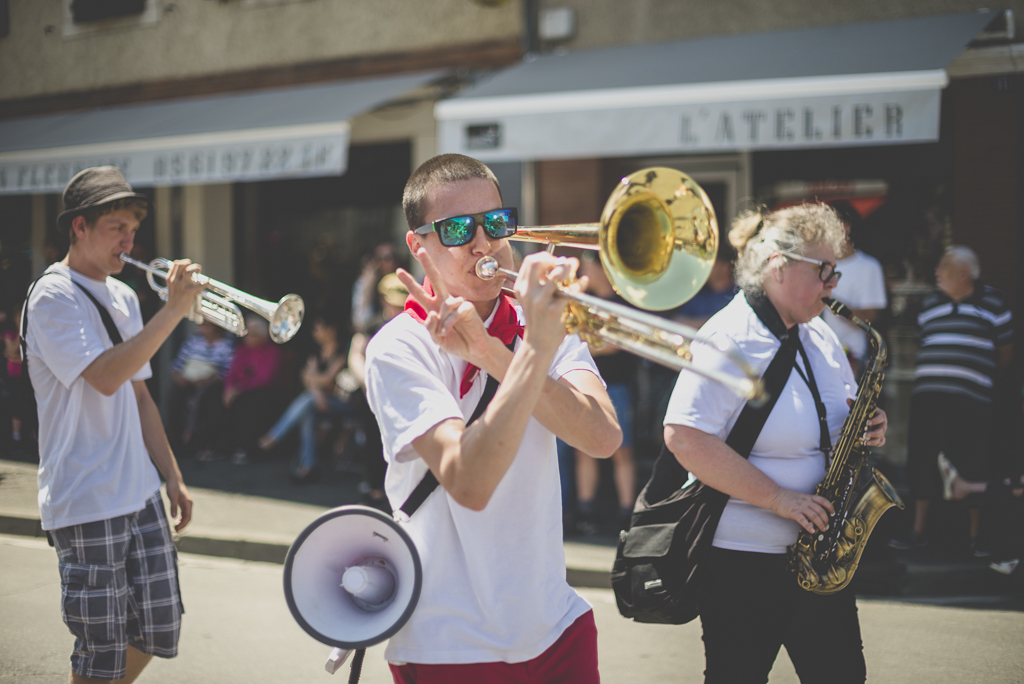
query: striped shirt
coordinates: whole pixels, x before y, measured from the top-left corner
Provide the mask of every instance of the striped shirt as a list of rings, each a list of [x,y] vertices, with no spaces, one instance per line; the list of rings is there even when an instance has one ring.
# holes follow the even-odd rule
[[[918,318],[920,346],[916,364],[914,394],[925,392],[949,393],[969,396],[983,403],[991,403],[993,386],[999,347],[1009,344],[1012,336],[1011,313],[1001,292],[979,283],[971,297],[956,303],[940,290],[926,298]]]
[[[172,370],[181,372],[188,360],[196,360],[211,364],[216,367],[218,377],[222,379],[226,376],[232,363],[235,351],[235,347],[233,341],[225,337],[220,337],[210,343],[201,334],[197,332],[188,337],[181,347],[177,356],[171,366]]]

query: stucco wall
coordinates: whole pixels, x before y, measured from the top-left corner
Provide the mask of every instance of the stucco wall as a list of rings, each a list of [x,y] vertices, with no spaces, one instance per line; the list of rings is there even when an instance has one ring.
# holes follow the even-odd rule
[[[190,77],[358,56],[403,52],[519,36],[522,11],[514,1],[497,8],[486,8],[465,0],[313,0],[266,6],[250,6],[243,0],[156,0],[160,11],[157,22],[64,36],[64,0],[10,0],[10,34],[0,40],[0,100],[124,85],[175,78]]]
[[[835,0],[642,0],[542,0],[541,7],[567,6],[576,9],[577,36],[565,45],[570,49],[582,49],[621,44],[656,42],[719,35],[794,29],[826,25],[890,20],[911,17],[968,12],[984,9],[1013,9],[1019,24],[1024,18],[1024,1],[1006,0],[994,3],[983,0],[858,0],[854,3]]]
[[[0,40],[0,101],[176,79],[319,62],[329,60],[447,48],[490,40],[515,40],[522,32],[522,0],[511,0],[492,8],[467,0],[148,0],[156,5],[155,22],[67,34],[65,0],[10,0],[10,34]],[[994,5],[986,0],[861,0],[857,2],[806,0],[541,0],[540,7],[570,6],[576,10],[577,32],[562,48],[574,50],[628,43],[648,42],[972,11],[985,7],[1013,8],[1020,23],[1024,18],[1024,0],[1010,0]]]

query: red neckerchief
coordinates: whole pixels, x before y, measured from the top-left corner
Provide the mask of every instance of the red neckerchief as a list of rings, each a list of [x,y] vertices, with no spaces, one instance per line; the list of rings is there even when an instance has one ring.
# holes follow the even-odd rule
[[[490,335],[497,338],[507,346],[511,344],[515,338],[523,336],[524,328],[519,322],[511,298],[502,293],[499,298],[497,310],[488,329]],[[479,368],[472,364],[468,364],[460,384],[460,398],[464,397],[471,388],[479,373]],[[421,323],[425,321],[427,313],[425,309],[410,295],[407,299],[404,310]],[[434,293],[428,280],[424,277],[423,288],[432,297]]]

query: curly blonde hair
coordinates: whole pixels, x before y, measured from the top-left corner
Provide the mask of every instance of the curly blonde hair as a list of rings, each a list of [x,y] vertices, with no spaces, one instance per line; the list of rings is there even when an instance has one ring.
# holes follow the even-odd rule
[[[758,292],[763,290],[763,282],[768,273],[769,260],[772,255],[781,251],[803,254],[816,244],[825,244],[831,247],[836,254],[840,254],[847,239],[841,219],[836,210],[824,203],[806,203],[772,212],[751,211],[736,217],[729,233],[729,241],[737,249],[738,255],[735,268],[736,282],[746,291]],[[793,260],[783,257],[788,262]]]

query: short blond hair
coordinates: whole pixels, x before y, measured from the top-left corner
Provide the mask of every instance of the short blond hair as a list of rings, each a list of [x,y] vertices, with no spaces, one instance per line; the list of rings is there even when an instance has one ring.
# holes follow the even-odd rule
[[[746,291],[763,291],[763,282],[768,273],[769,261],[772,255],[782,251],[803,254],[815,245],[826,244],[837,254],[841,253],[847,240],[842,221],[837,211],[825,203],[806,203],[772,212],[753,211],[745,213],[736,218],[729,233],[729,242],[739,251],[735,269],[736,281]]]

